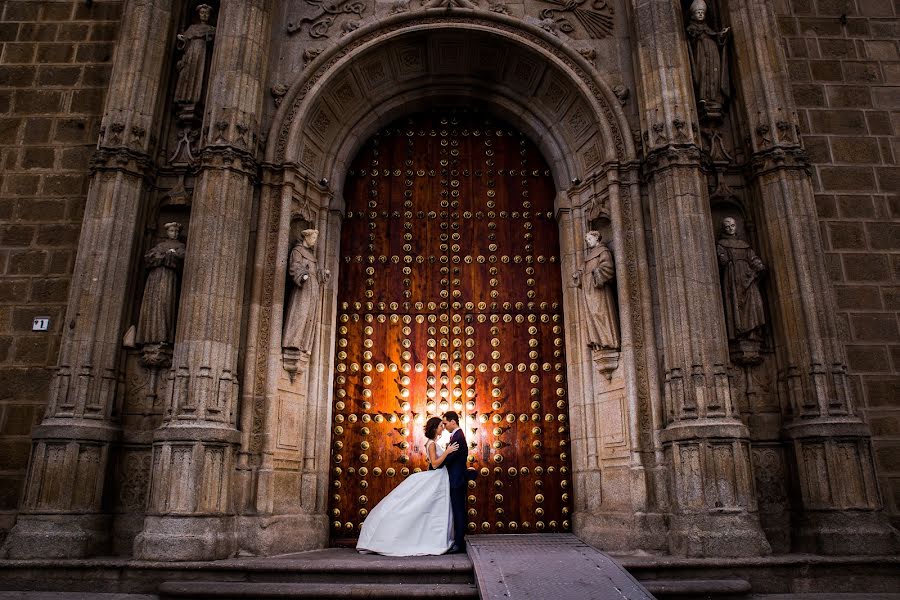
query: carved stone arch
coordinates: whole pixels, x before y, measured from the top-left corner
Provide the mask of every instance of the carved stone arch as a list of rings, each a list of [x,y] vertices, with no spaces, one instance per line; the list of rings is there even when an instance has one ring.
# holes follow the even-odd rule
[[[557,192],[555,203],[560,236],[569,376],[576,531],[611,548],[632,545],[621,533],[632,525],[621,521],[621,515],[648,512],[647,499],[654,496],[645,457],[652,456],[655,392],[649,293],[646,270],[633,267],[646,261],[635,152],[624,114],[609,86],[599,79],[582,57],[545,31],[496,13],[449,13],[442,11],[397,15],[348,35],[343,44],[318,56],[287,92],[269,134],[261,196],[246,357],[242,419],[244,458],[248,470],[246,507],[259,515],[246,518],[247,549],[263,555],[321,546],[326,541],[333,354],[337,300],[335,278],[322,289],[318,338],[306,364],[295,365],[289,381],[280,343],[290,220],[301,208],[320,229],[318,254],[323,266],[335,274],[339,270],[343,176],[359,148],[376,130],[407,114],[460,99],[519,128],[537,144],[551,168]],[[622,345],[613,400],[603,407],[597,391],[614,379],[597,371],[580,327],[581,303],[569,280],[582,261],[588,214],[601,201],[607,208],[618,281]],[[600,413],[617,423],[607,457],[618,472],[607,488],[626,491],[610,505],[613,521],[601,519],[603,434]],[[301,434],[281,442],[285,414],[296,422]]]
[[[582,178],[612,161],[627,163],[636,156],[624,113],[610,87],[601,79],[582,56],[545,31],[499,13],[483,13],[455,16],[441,10],[397,15],[355,31],[343,43],[319,55],[289,89],[271,127],[265,160],[275,164],[294,163],[327,178],[352,158],[357,148],[377,127],[408,111],[410,101],[441,94],[434,82],[457,84],[477,97],[487,99],[497,111],[515,107],[515,113],[502,113],[507,119],[520,113],[521,119],[511,119],[537,142],[550,163],[559,189],[567,189],[572,178]]]

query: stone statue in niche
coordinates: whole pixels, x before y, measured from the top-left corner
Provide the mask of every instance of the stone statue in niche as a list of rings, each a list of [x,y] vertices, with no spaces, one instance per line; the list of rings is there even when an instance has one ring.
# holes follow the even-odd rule
[[[315,228],[301,231],[299,239],[290,252],[288,267],[288,271],[292,284],[284,319],[282,343],[285,368],[289,373],[292,380],[297,371],[297,361],[302,357],[308,359],[313,344],[317,313],[320,300],[320,288],[327,280],[330,273],[326,270],[319,270],[315,254],[318,232]]]
[[[737,220],[732,217],[725,217],[722,221],[722,232],[716,248],[720,269],[727,333],[732,353],[732,357],[738,364],[758,364],[762,361],[759,352],[763,336],[762,331],[765,324],[765,315],[759,281],[766,268],[764,264],[747,242],[737,238]]]
[[[201,101],[202,95],[208,48],[214,38],[216,28],[208,23],[212,13],[212,6],[205,4],[201,4],[196,9],[200,22],[191,25],[183,32],[177,35],[177,48],[184,51],[176,66],[178,74],[174,97],[174,101],[184,111],[193,112],[194,107]]]
[[[149,271],[144,290],[136,333],[136,341],[142,348],[142,361],[146,366],[165,367],[171,362],[171,347],[174,340],[180,272],[185,258],[186,246],[179,238],[183,226],[177,222],[169,222],[164,225],[167,239],[157,244],[145,254],[145,262]]]
[[[712,121],[722,120],[723,107],[730,93],[730,81],[727,50],[727,42],[730,28],[726,28],[721,31],[712,30],[707,21],[707,3],[703,0],[694,0],[690,6],[690,22],[687,27],[687,33],[690,49],[690,56],[695,92],[701,119]]]
[[[590,231],[585,235],[586,251],[584,267],[573,275],[575,285],[582,288],[586,312],[586,328],[589,347],[593,350],[618,350],[620,346],[618,319],[615,296],[612,285],[615,275],[615,268],[612,255],[606,245],[601,242],[602,237],[599,231]]]

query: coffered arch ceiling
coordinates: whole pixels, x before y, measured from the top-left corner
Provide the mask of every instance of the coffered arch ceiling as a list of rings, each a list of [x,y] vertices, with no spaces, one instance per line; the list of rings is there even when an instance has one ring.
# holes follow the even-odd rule
[[[316,181],[324,177],[333,183],[332,188],[340,197],[343,174],[363,142],[379,128],[406,114],[434,107],[468,106],[500,117],[522,130],[538,145],[550,165],[558,190],[567,189],[572,181],[635,157],[628,126],[611,90],[576,52],[563,46],[560,40],[539,29],[498,14],[455,17],[443,15],[424,17],[399,16],[354,32],[340,45],[320,55],[291,87],[272,126],[267,149],[267,162],[292,165]]]

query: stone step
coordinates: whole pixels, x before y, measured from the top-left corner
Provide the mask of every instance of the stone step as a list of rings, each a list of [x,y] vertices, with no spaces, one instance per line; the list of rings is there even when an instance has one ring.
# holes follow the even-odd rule
[[[273,583],[173,581],[161,583],[158,593],[161,600],[191,599],[202,600],[208,599],[223,600],[272,599],[329,599],[364,598],[369,600],[450,598],[460,600],[478,600],[479,594],[475,584],[417,584],[387,583]]]
[[[751,591],[751,585],[748,580],[734,578],[736,579],[698,579],[676,580],[641,580],[642,585],[659,600],[692,599],[704,598],[717,599],[729,599],[748,598]]]

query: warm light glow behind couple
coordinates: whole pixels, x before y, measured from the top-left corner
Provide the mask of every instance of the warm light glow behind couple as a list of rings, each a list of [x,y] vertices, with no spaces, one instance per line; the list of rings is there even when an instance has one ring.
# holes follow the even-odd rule
[[[467,443],[456,412],[450,411],[439,417],[430,417],[424,427],[427,440],[425,446],[429,470],[412,474],[372,509],[363,523],[357,545],[357,550],[391,556],[437,555],[452,552],[464,552],[466,524],[465,502],[467,483],[476,473],[467,469]],[[451,434],[446,448],[442,448],[437,441],[445,429]]]

